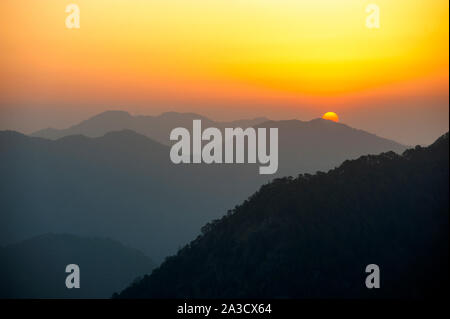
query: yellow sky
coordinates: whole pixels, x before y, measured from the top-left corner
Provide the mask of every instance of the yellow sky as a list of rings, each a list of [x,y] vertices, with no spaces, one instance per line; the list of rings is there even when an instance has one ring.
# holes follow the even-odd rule
[[[447,0],[127,0],[0,0],[0,129],[16,129],[28,132],[50,126],[65,127],[107,109],[122,109],[141,114],[153,114],[172,110],[200,113],[216,119],[234,119],[244,117],[267,116],[274,119],[289,118],[311,119],[329,111],[337,111],[342,122],[407,143],[428,143],[448,129],[449,7]],[[65,8],[70,2],[80,6],[81,29],[67,29]],[[376,3],[380,9],[380,29],[366,28],[366,5]]]
[[[380,29],[369,29],[365,26],[367,1],[355,0],[152,0],[73,0],[81,9],[81,29],[75,30],[65,29],[65,7],[69,2],[59,0],[1,0],[1,65],[3,72],[2,87],[12,95],[16,92],[45,95],[67,96],[80,94],[86,97],[96,97],[113,93],[132,98],[148,95],[180,94],[245,96],[253,94],[310,96],[319,97],[349,94],[404,82],[433,77],[445,79],[448,75],[448,2],[443,0],[373,0],[380,8]]]

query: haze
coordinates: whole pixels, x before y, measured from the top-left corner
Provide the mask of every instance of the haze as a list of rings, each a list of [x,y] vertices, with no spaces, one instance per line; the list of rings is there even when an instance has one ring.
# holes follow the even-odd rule
[[[274,119],[296,118],[306,120],[319,117],[328,110],[336,112],[342,122],[409,145],[429,144],[448,129],[448,105],[449,9],[447,1],[403,0],[394,1],[380,0],[374,1],[380,8],[380,29],[369,29],[365,26],[367,1],[349,0],[344,1],[320,0],[313,1],[273,0],[165,0],[137,1],[75,0],[81,10],[81,29],[70,30],[65,27],[65,2],[52,0],[3,0],[0,4],[0,44],[0,129],[11,129],[28,133],[47,127],[63,128],[104,110],[120,109],[136,114],[157,114],[165,111],[196,112],[217,120],[264,116]]]

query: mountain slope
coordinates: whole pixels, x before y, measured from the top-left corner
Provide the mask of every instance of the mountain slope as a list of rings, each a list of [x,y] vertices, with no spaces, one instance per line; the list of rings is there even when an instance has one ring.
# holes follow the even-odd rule
[[[95,238],[85,238],[64,234],[48,234],[35,237],[16,244],[9,245],[0,249],[0,297],[5,298],[108,298],[114,291],[125,287],[127,283],[151,270],[154,266],[153,262],[142,253],[112,240]],[[66,289],[65,280],[69,274],[65,273],[65,267],[70,264],[77,264],[80,268],[80,289]]]
[[[97,138],[89,138],[81,135],[65,137],[54,141],[26,136],[15,132],[0,132],[0,148],[2,156],[0,169],[0,244],[7,244],[48,232],[61,232],[89,236],[111,237],[143,251],[157,262],[193,237],[205,222],[215,217],[229,205],[239,201],[255,187],[256,167],[241,166],[175,165],[169,160],[169,146],[162,145],[132,131],[112,132]]]
[[[54,140],[26,136],[15,132],[0,132],[0,147],[2,158],[0,165],[0,244],[7,244],[47,232],[64,232],[87,236],[109,237],[141,250],[158,262],[197,235],[203,224],[220,216],[222,212],[245,199],[264,183],[276,177],[293,174],[328,170],[342,163],[344,159],[382,151],[404,149],[401,145],[349,127],[329,121],[318,120],[309,122],[291,121],[272,122],[264,124],[279,128],[279,171],[274,175],[258,175],[258,164],[215,165],[199,164],[174,165],[169,158],[170,148],[131,130],[115,131],[93,138],[80,135],[73,135]],[[163,116],[178,118],[178,114],[167,113]],[[127,118],[128,114],[118,114],[119,118]]]
[[[128,298],[163,298],[170,297],[187,298],[242,297],[353,298],[358,297],[407,298],[444,297],[448,286],[449,168],[448,133],[428,148],[417,147],[407,151],[401,156],[392,152],[362,157],[356,160],[346,161],[339,167],[328,172],[314,175],[303,174],[296,178],[282,178],[263,186],[259,191],[224,217],[203,227],[203,234],[179,251],[177,255],[169,258],[150,275],[133,284],[115,297]],[[365,286],[365,267],[370,264],[378,264],[381,271],[381,288],[369,290]]]

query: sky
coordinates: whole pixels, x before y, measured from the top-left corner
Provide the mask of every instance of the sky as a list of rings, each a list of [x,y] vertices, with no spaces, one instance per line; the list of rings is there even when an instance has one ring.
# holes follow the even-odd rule
[[[0,129],[12,129],[27,133],[47,127],[63,128],[105,110],[120,109],[135,114],[158,114],[165,111],[196,112],[217,120],[227,120],[265,116],[274,119],[314,119],[329,111],[335,111],[343,123],[410,145],[430,143],[448,129],[449,103],[449,3],[443,0],[313,0],[46,0],[1,0],[0,8]],[[66,28],[66,5],[76,3],[80,9],[80,29]],[[379,28],[368,28],[366,6],[373,3],[379,7]]]

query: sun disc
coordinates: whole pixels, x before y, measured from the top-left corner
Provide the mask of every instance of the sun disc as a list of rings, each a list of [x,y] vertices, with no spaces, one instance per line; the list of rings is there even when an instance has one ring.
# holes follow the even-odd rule
[[[339,122],[339,118],[337,114],[334,112],[327,112],[321,117],[326,120],[330,120],[335,122]]]

